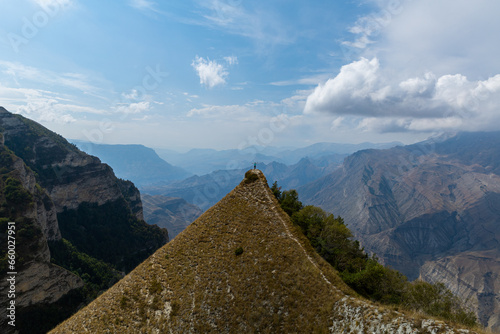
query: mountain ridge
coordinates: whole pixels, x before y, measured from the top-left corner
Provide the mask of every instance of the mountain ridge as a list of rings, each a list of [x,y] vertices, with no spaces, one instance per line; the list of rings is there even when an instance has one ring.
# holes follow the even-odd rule
[[[355,297],[355,293],[344,284],[333,268],[314,251],[306,237],[299,232],[282,209],[268,186],[265,176],[259,170],[249,170],[239,185],[190,225],[173,240],[160,249],[104,294],[50,333],[93,332],[150,332],[203,333],[267,332],[326,333],[370,331],[393,333],[449,329],[448,333],[464,333],[447,324],[428,319],[423,321],[393,310],[380,308]]]
[[[471,301],[482,324],[491,329],[499,331],[500,327],[499,309],[500,281],[497,260],[500,256],[498,249],[500,231],[498,223],[500,216],[500,178],[498,174],[500,132],[484,133],[458,133],[453,136],[392,149],[359,151],[345,159],[344,164],[336,171],[312,183],[298,189],[304,202],[322,207],[343,217],[355,236],[369,252],[376,254],[383,263],[400,271],[412,280],[420,277],[434,283],[446,278],[443,282],[453,292],[464,298],[473,296]],[[471,259],[465,267],[466,260],[475,258],[483,264],[477,265]],[[486,302],[482,302],[484,296],[490,296]],[[490,257],[480,257],[479,252]],[[496,297],[491,299],[491,291]],[[490,283],[483,284],[483,279]]]

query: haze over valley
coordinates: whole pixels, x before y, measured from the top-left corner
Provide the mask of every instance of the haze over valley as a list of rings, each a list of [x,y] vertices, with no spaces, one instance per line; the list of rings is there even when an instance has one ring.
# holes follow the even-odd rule
[[[56,0],[2,1],[0,15],[0,333],[261,333],[500,333],[500,43],[500,2],[485,0],[354,0],[350,1],[140,0],[108,1]]]

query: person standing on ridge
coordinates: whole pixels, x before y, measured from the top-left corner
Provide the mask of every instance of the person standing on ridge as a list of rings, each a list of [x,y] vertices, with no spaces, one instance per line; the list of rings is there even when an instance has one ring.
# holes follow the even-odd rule
[[[254,171],[256,168],[256,163],[254,161]]]

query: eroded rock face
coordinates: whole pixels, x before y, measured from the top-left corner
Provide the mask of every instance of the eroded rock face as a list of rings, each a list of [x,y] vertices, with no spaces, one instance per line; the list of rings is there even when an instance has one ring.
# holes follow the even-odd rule
[[[18,307],[30,306],[26,316],[56,302],[58,309],[67,306],[68,314],[81,300],[62,298],[72,290],[83,286],[82,280],[64,269],[50,263],[51,257],[47,241],[57,241],[62,238],[66,239],[81,252],[94,258],[114,265],[121,270],[127,272],[168,241],[167,231],[154,226],[147,225],[143,220],[142,205],[139,192],[132,183],[118,179],[109,166],[101,163],[99,159],[83,153],[60,136],[38,124],[19,115],[12,114],[0,107],[0,131],[2,139],[2,147],[6,153],[2,158],[0,173],[7,173],[0,181],[3,188],[8,178],[16,178],[11,183],[21,190],[15,212],[9,209],[7,196],[0,192],[0,218],[16,220],[16,228],[24,231],[24,240],[20,237],[19,257],[18,280],[23,280],[19,288],[22,293]],[[5,162],[9,162],[10,169],[5,170]],[[15,203],[16,194],[10,194]]]
[[[47,241],[61,240],[61,235],[58,224],[55,206],[45,190],[38,185],[34,174],[24,163],[24,162],[2,145],[0,149],[2,156],[2,181],[0,185],[0,197],[2,203],[6,203],[9,210],[2,210],[1,216],[15,222],[16,252],[16,262],[14,267],[16,283],[16,309],[20,312],[24,308],[38,304],[52,304],[73,290],[81,287],[85,284],[79,277],[64,269],[50,263],[51,257]],[[11,207],[17,203],[8,202],[5,180],[10,179],[19,180],[19,189],[29,195],[32,201],[28,204],[20,204],[15,210]],[[2,271],[0,281],[0,291],[6,292],[1,295],[1,304],[4,305],[7,297],[8,284],[6,271]],[[7,319],[7,309],[3,306],[0,311],[0,327],[10,329],[5,323]],[[6,245],[6,235],[1,232],[2,245]]]
[[[467,252],[454,256],[446,257],[439,260],[426,262],[420,269],[420,278],[430,282],[446,282],[451,291],[463,297],[469,304],[477,309],[477,314],[481,323],[495,332],[500,332],[500,300],[499,296],[500,286],[500,260],[497,253],[493,251],[480,251],[476,252]]]
[[[500,287],[496,283],[490,290],[495,298],[485,297],[482,293],[482,280],[489,273],[498,273],[498,268],[494,264],[500,257],[500,176],[497,172],[500,162],[497,151],[500,144],[500,133],[460,134],[444,141],[395,148],[387,150],[372,150],[360,151],[346,158],[343,167],[326,177],[298,190],[303,202],[320,206],[324,209],[342,217],[366,250],[375,253],[386,264],[402,272],[411,279],[424,278],[433,282],[440,281],[467,300],[473,292],[475,309],[482,323],[491,328],[498,321],[493,318],[500,302]],[[461,262],[460,271],[472,276],[476,279],[462,280],[471,286],[468,290],[457,284],[451,263]],[[462,255],[478,251],[484,256],[476,256],[473,261],[463,261]]]
[[[76,209],[83,202],[103,204],[120,198],[122,194],[118,185],[112,169],[97,158],[86,154],[56,135],[32,121],[14,115],[1,108],[0,113],[0,124],[3,128],[3,132],[6,146],[13,150],[29,167],[39,175],[39,182],[48,192],[56,207],[57,213],[62,212],[65,208],[69,210]]]

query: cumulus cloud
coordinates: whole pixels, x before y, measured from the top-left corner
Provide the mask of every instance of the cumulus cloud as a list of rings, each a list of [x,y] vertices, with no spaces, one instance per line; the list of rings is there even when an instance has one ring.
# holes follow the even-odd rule
[[[308,113],[320,111],[325,111],[337,114],[349,114],[364,115],[373,113],[373,103],[383,100],[389,92],[390,88],[383,84],[379,71],[380,64],[377,58],[370,60],[363,58],[362,59],[342,67],[339,74],[334,78],[330,79],[324,84],[320,84],[307,99],[305,106],[305,112]]]
[[[225,67],[215,61],[197,56],[191,65],[196,71],[200,79],[200,84],[204,85],[209,88],[212,88],[218,85],[226,84],[226,77],[229,75]]]
[[[459,74],[437,76],[430,71],[421,76],[408,78],[402,80],[390,75],[393,73],[382,68],[377,57],[370,60],[364,58],[342,67],[339,74],[325,83],[318,85],[307,98],[304,109],[304,113],[328,113],[339,116],[345,115],[362,117],[358,129],[382,132],[413,131],[435,131],[441,129],[466,129],[471,130],[490,129],[493,120],[498,124],[500,117],[498,110],[500,103],[500,75],[496,75],[485,80],[470,81],[466,76]]]

